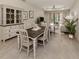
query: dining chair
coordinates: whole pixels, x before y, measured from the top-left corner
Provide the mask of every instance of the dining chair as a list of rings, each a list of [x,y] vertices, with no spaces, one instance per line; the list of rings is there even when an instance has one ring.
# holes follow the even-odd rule
[[[50,25],[47,21],[44,26],[47,28],[47,34],[48,32],[47,37],[48,41],[50,38]]]
[[[20,29],[19,32],[20,35],[19,40],[20,40],[19,43],[20,46],[19,47],[20,53],[23,48],[27,48],[27,55],[29,55],[29,52],[33,49],[29,49],[33,46],[33,43],[31,39],[30,39],[28,35],[27,30],[23,29]]]
[[[44,32],[44,34],[38,38],[38,43],[39,45],[43,45],[45,47],[46,40],[48,43],[48,27],[46,25]]]

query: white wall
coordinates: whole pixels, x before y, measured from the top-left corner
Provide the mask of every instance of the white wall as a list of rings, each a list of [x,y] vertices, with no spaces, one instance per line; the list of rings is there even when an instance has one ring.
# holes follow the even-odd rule
[[[30,20],[32,23],[35,19],[36,21],[36,18],[40,16],[44,16],[43,12],[44,11],[32,5],[27,2],[23,2],[22,0],[0,0],[0,4],[9,5],[15,7],[21,8],[27,11],[32,10],[34,11],[34,18],[32,19],[29,18],[29,19],[23,22],[26,23],[27,27],[29,26],[30,28],[31,25]]]
[[[79,0],[77,0],[74,6],[71,10],[71,12],[76,12],[77,14],[78,19],[79,17]],[[79,19],[77,24],[76,31],[77,29],[76,33],[76,37],[78,40],[79,42]]]
[[[79,0],[76,0],[75,5],[74,3],[72,10],[71,8],[71,12],[76,12],[79,17]]]

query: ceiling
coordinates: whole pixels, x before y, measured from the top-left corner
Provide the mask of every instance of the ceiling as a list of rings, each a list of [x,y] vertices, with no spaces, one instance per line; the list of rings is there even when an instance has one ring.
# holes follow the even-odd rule
[[[76,0],[26,0],[26,2],[28,2],[36,6],[44,9],[48,9],[53,8],[53,5],[55,5],[55,8],[70,8],[75,4]]]

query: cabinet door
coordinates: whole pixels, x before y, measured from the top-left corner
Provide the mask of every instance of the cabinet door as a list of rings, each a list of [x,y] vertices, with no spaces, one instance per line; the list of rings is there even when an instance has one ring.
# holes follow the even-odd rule
[[[16,10],[16,23],[22,23],[22,11],[20,10]]]
[[[14,14],[15,10],[13,9],[11,9],[11,24],[15,23],[14,22]]]
[[[3,27],[2,32],[3,30],[3,34],[11,32],[8,30],[10,30],[10,26],[6,26],[8,27]]]
[[[6,24],[13,24],[14,22],[14,9],[8,8],[6,8]]]
[[[2,27],[0,27],[0,41],[3,39],[2,34]]]
[[[15,25],[17,26],[14,28],[19,29],[19,25]]]
[[[10,29],[10,37],[12,37],[16,36],[16,30],[15,32],[16,26],[11,26]]]
[[[2,25],[2,8],[0,8],[0,25]]]
[[[3,40],[5,40],[11,37],[9,37],[10,31],[10,26],[6,26],[8,27],[4,27],[3,26],[2,31]]]
[[[9,14],[11,14],[10,10],[11,12],[10,8],[6,8],[6,24],[10,24],[11,22],[11,15]]]
[[[23,25],[19,25],[19,28],[22,29],[25,27]]]

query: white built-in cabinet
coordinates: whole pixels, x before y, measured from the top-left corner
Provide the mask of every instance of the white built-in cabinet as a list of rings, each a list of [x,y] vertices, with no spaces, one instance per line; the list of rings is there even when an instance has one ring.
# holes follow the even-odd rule
[[[23,19],[22,21],[22,9],[10,6],[5,5],[1,5],[0,8],[0,17],[1,17],[0,21],[0,25],[7,25],[18,24],[22,23]]]
[[[13,37],[16,36],[16,32],[15,29],[25,28],[24,27],[22,15],[22,9],[10,6],[4,5],[0,5],[0,40],[4,40],[5,42],[5,40]]]
[[[16,36],[16,29],[20,29],[24,28],[24,25],[22,24],[20,24],[18,25],[6,26],[0,26],[0,40],[4,40],[5,42],[5,40]]]

